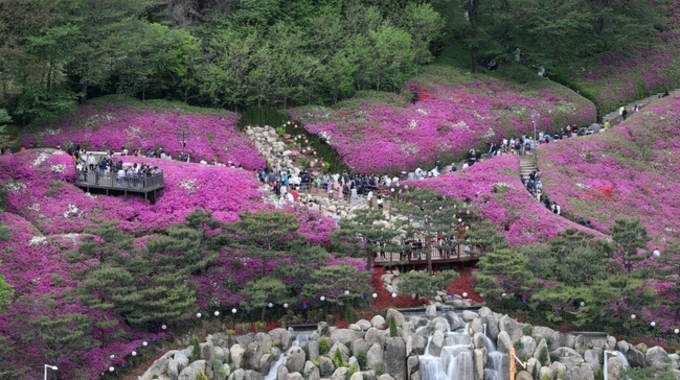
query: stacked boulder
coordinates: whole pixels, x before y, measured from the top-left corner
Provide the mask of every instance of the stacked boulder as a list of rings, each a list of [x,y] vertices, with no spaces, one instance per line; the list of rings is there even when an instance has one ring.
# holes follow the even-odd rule
[[[394,309],[389,309],[385,316],[378,315],[369,320],[362,319],[342,329],[328,326],[325,322],[319,323],[315,331],[298,333],[297,338],[293,330],[280,328],[264,333],[252,333],[236,337],[220,333],[209,335],[204,343],[181,350],[170,351],[157,360],[138,380],[193,380],[206,378],[210,380],[380,380],[434,380],[419,371],[421,359],[426,353],[432,357],[439,357],[444,350],[448,334],[466,335],[472,354],[475,378],[470,379],[454,374],[451,380],[485,380],[484,373],[490,362],[490,352],[497,350],[502,356],[501,374],[504,380],[509,379],[510,360],[516,360],[517,380],[594,380],[599,371],[607,371],[609,380],[622,380],[623,365],[638,367],[651,366],[659,372],[673,372],[680,380],[680,358],[675,354],[667,354],[663,348],[629,344],[604,334],[571,334],[558,332],[548,328],[523,324],[507,316],[496,313],[485,307],[475,311],[441,312],[432,304],[423,314],[407,316]],[[605,369],[604,357],[605,352],[610,352]]]

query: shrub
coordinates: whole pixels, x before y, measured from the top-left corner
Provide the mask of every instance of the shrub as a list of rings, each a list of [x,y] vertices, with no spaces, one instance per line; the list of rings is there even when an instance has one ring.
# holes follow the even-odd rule
[[[199,360],[201,355],[201,351],[200,347],[199,338],[195,336],[191,338],[191,343],[193,347],[192,352],[192,359],[197,360]]]
[[[331,376],[334,370],[334,369],[331,363],[327,361],[325,361],[321,363],[319,367],[320,371],[320,375],[322,378],[326,378]]]
[[[205,373],[202,371],[197,375],[196,380],[209,380]]]
[[[520,350],[524,348],[524,346],[522,342],[520,341],[518,341],[514,343],[514,347],[516,350]]]
[[[549,358],[549,353],[547,347],[542,347],[539,354],[539,360],[541,364],[546,364]]]
[[[359,365],[360,369],[364,370],[368,370],[367,363],[367,352],[363,350],[361,350],[356,354],[356,358]]]
[[[386,371],[385,367],[383,363],[377,363],[375,369],[376,377],[378,377],[385,373]]]
[[[390,336],[393,337],[397,337],[398,335],[398,331],[395,318],[392,315],[389,319],[389,324]]]
[[[354,364],[349,367],[349,368],[347,376],[349,379],[355,373],[359,371],[359,367],[355,364]]]
[[[345,309],[344,317],[346,322],[351,323],[355,321],[355,316],[354,309],[351,307],[347,306]]]
[[[531,336],[533,331],[533,327],[532,326],[527,324],[527,325],[524,326],[522,330],[524,335],[527,336]]]
[[[344,362],[343,358],[342,353],[340,349],[336,349],[335,353],[332,360],[336,368],[342,367]]]
[[[320,355],[325,355],[329,352],[330,348],[330,345],[326,337],[321,337],[320,341],[319,342],[319,351]]]

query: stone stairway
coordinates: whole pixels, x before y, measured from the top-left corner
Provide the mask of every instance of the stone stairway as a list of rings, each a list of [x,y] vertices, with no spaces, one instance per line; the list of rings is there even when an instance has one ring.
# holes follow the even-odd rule
[[[538,165],[535,156],[531,155],[524,155],[520,157],[520,177],[528,181],[530,176],[530,173],[538,169]]]

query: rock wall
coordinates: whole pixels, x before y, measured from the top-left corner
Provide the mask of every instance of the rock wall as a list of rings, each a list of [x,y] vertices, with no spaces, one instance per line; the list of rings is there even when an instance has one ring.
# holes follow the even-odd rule
[[[461,375],[450,375],[449,380],[485,380],[492,362],[498,359],[497,370],[503,380],[509,379],[510,351],[515,350],[517,367],[516,380],[593,380],[600,369],[605,370],[604,355],[608,352],[606,369],[610,380],[622,380],[621,373],[624,365],[654,367],[660,372],[672,372],[680,380],[680,359],[676,353],[669,354],[660,347],[647,347],[643,344],[635,345],[604,335],[597,336],[560,333],[548,328],[523,324],[507,316],[496,313],[485,307],[475,312],[467,310],[460,313],[438,311],[435,305],[430,305],[424,315],[405,315],[394,309],[387,310],[386,317],[378,315],[369,321],[362,319],[344,329],[329,327],[325,322],[319,323],[317,330],[297,334],[291,329],[278,328],[266,333],[252,333],[236,337],[218,333],[209,335],[198,351],[193,347],[168,352],[156,361],[138,380],[194,380],[202,373],[211,380],[435,380],[430,369],[420,369],[424,359],[445,355],[454,336],[465,345],[469,345],[474,367],[474,379]],[[396,334],[392,337],[388,324],[392,318],[397,326]]]

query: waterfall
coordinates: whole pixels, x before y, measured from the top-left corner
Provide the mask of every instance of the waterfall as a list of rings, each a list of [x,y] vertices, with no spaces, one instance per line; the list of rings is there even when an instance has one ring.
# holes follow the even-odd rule
[[[503,373],[502,369],[503,361],[503,354],[497,351],[496,344],[486,335],[487,329],[487,324],[484,324],[484,335],[486,342],[488,353],[487,367],[484,371],[484,380],[503,380]]]
[[[269,372],[264,379],[265,380],[275,380],[277,377],[278,368],[282,365],[285,365],[286,361],[286,357],[285,353],[281,353],[279,359],[271,365]]]
[[[617,358],[619,358],[623,364],[624,369],[625,368],[629,368],[630,367],[629,363],[627,359],[623,353],[619,351],[614,351],[615,355],[616,353]]]
[[[419,357],[420,363],[420,367],[419,371],[421,380],[463,380],[474,379],[474,365],[472,353],[472,338],[468,331],[468,326],[466,325],[462,332],[451,332],[447,333],[440,355],[437,357],[430,354],[429,347],[431,343],[431,335],[428,339],[425,354]]]

